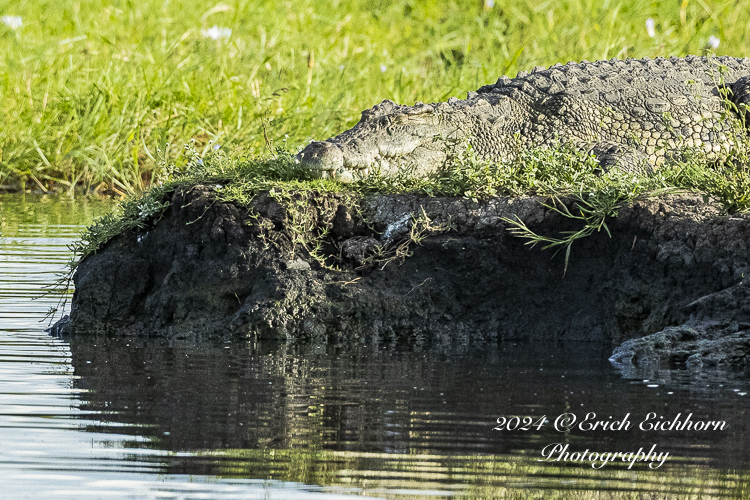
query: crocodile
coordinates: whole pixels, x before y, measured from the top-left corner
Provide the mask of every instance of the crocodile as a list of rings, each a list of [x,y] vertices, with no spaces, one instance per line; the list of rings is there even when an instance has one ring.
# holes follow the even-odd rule
[[[513,79],[502,76],[494,83],[468,93],[466,99],[451,98],[446,102],[406,106],[387,100],[362,112],[361,119],[353,128],[325,141],[311,142],[297,154],[296,161],[319,174],[346,182],[365,176],[378,169],[387,175],[405,168],[422,177],[446,164],[460,146],[468,142],[478,157],[499,162],[512,160],[524,149],[555,146],[565,142],[594,155],[603,169],[617,168],[635,172],[649,172],[692,148],[712,160],[726,158],[733,138],[747,133],[745,112],[750,101],[750,58],[688,56],[683,58],[651,58],[556,64],[548,68],[538,66],[530,72],[522,71]]]

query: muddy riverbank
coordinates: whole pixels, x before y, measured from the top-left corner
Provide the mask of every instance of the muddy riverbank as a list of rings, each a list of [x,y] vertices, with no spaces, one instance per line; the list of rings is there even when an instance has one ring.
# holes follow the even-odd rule
[[[574,243],[566,271],[563,253],[530,247],[507,231],[508,219],[518,218],[538,234],[554,236],[581,228],[581,221],[570,219],[544,205],[550,201],[542,198],[496,198],[476,203],[465,199],[391,195],[379,195],[355,200],[331,194],[278,201],[268,194],[257,196],[248,208],[218,201],[211,187],[198,186],[171,194],[169,210],[153,227],[125,232],[81,262],[75,276],[75,290],[70,317],[57,324],[57,331],[81,334],[131,335],[197,339],[213,337],[284,338],[316,338],[322,341],[353,340],[409,344],[464,343],[517,339],[537,341],[572,340],[603,340],[615,346],[634,338],[618,350],[613,360],[618,363],[745,364],[750,342],[750,306],[745,276],[749,270],[750,217],[722,215],[718,207],[693,194],[675,194],[639,200],[621,208],[617,217],[606,220],[610,232],[601,231]]]

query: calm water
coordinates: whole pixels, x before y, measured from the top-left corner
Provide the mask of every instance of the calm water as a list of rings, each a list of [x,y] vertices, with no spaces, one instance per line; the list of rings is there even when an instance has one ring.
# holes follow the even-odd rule
[[[55,338],[44,332],[46,312],[58,303],[60,296],[42,296],[69,260],[67,245],[94,216],[109,208],[103,204],[0,195],[0,498],[333,499],[364,495],[381,498],[740,498],[750,497],[750,394],[747,373],[665,371],[653,373],[619,373],[605,361],[611,347],[591,344],[533,345],[512,342],[478,348],[457,346],[406,351],[392,345],[338,346],[303,343],[166,344],[154,339]],[[619,458],[598,469],[574,459],[574,453],[650,451],[655,444],[655,453],[670,453],[660,468],[658,460],[633,464]],[[614,420],[631,422],[629,430],[554,430],[557,416],[568,413],[582,420],[590,411],[609,426]],[[724,422],[724,429],[649,431],[637,429],[650,412],[656,416],[648,423],[690,416],[692,421]],[[529,430],[497,431],[497,418],[517,415],[533,417]],[[568,461],[541,455],[553,443],[567,444]]]

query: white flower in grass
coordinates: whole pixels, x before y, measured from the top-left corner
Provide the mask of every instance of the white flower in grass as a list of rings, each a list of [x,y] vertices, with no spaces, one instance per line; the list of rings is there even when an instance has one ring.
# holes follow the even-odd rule
[[[4,15],[0,19],[5,25],[14,30],[19,29],[22,25],[22,17],[18,16]]]
[[[648,35],[648,36],[652,38],[655,37],[655,22],[653,18],[648,18],[645,23]]]
[[[720,44],[720,40],[717,36],[711,35],[708,40],[708,43],[710,47],[714,50],[718,49],[718,48]]]
[[[232,33],[232,28],[220,27],[215,25],[211,28],[202,30],[201,32],[204,37],[209,38],[216,41],[224,39],[226,40],[229,39]]]
[[[387,66],[383,64],[381,64],[380,67],[381,72],[383,72],[383,73],[387,71]]]
[[[218,144],[214,144],[216,145],[213,145],[213,150],[215,150],[215,151],[220,149],[221,147],[222,146]]]

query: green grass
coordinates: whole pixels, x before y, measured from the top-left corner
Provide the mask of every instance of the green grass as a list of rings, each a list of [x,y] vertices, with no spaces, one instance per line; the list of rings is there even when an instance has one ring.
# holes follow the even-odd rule
[[[0,23],[0,98],[3,126],[0,130],[0,185],[74,192],[74,187],[132,193],[143,191],[169,164],[184,165],[183,145],[192,139],[201,157],[217,146],[234,154],[256,156],[268,151],[268,144],[281,145],[286,135],[291,151],[313,138],[326,139],[354,125],[362,111],[385,98],[412,105],[416,100],[441,101],[494,81],[501,74],[515,75],[518,70],[570,60],[701,54],[713,34],[722,41],[716,53],[741,56],[750,54],[750,10],[745,2],[707,0],[602,2],[582,0],[496,2],[493,8],[484,8],[484,1],[288,1],[238,0],[207,4],[178,0],[102,1],[2,0],[0,15],[21,16],[23,25],[15,30]],[[201,32],[215,25],[232,29],[230,37],[214,41]],[[655,37],[649,37],[644,23],[649,16],[655,20]]]
[[[630,173],[615,169],[602,172],[596,159],[570,146],[563,145],[556,149],[542,147],[526,151],[512,161],[500,163],[478,159],[470,147],[458,150],[452,160],[425,177],[410,176],[408,170],[396,176],[383,177],[378,172],[350,184],[318,178],[295,163],[293,153],[279,147],[271,157],[261,158],[234,157],[222,151],[211,152],[203,158],[192,144],[185,147],[186,164],[165,166],[166,175],[143,194],[126,198],[113,212],[95,221],[73,245],[74,254],[64,286],[68,286],[78,262],[97,250],[113,237],[127,230],[147,227],[159,220],[169,205],[165,195],[181,188],[200,184],[213,185],[218,200],[248,207],[259,192],[267,192],[287,207],[291,231],[305,251],[325,265],[329,257],[318,253],[324,234],[310,222],[308,200],[331,192],[344,197],[344,202],[357,211],[363,197],[376,193],[414,193],[419,195],[461,197],[476,202],[496,196],[539,195],[552,199],[550,207],[572,218],[581,220],[581,230],[554,236],[541,236],[533,233],[519,220],[506,220],[515,235],[528,239],[529,243],[566,249],[566,263],[573,242],[596,231],[607,231],[606,218],[615,216],[622,205],[638,197],[681,191],[701,192],[705,200],[720,204],[724,212],[731,213],[750,210],[750,163],[747,158],[750,143],[738,143],[731,162],[713,165],[701,158],[689,157],[680,161],[670,161],[654,173]],[[572,210],[560,202],[561,198],[570,198],[575,206]],[[426,218],[421,224],[428,228],[431,221]],[[420,217],[426,214],[414,214],[416,223]]]

